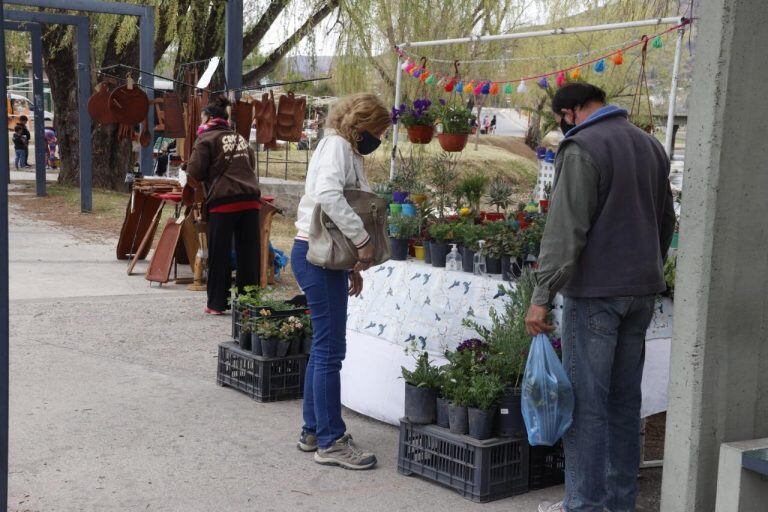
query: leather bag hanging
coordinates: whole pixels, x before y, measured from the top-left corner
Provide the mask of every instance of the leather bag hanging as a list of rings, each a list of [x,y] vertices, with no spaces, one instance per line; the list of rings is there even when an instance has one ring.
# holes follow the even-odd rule
[[[251,128],[253,121],[253,105],[246,101],[240,100],[232,107],[232,117],[235,124],[235,128],[238,134],[243,137],[247,141],[249,141]]]
[[[132,126],[141,123],[147,116],[149,105],[149,101],[147,95],[139,88],[134,86],[130,81],[128,84],[118,87],[110,94],[109,101],[109,108],[116,121],[122,124]]]
[[[97,90],[89,99],[87,106],[89,114],[93,120],[101,124],[111,124],[116,122],[116,121],[110,110],[109,105],[110,94],[109,85],[107,82],[102,82],[97,85]]]
[[[344,235],[322,209],[321,205],[317,204],[313,212],[309,233],[309,247],[307,255],[307,260],[314,265],[331,270],[351,270],[358,261],[358,253],[357,248],[351,240]],[[360,190],[359,174],[355,165],[356,189],[345,189],[343,193],[347,202],[355,213],[360,217],[374,247],[374,265],[379,265],[389,260],[391,256],[391,251],[387,231],[387,201],[373,193]]]
[[[274,101],[274,97],[269,93],[263,93],[261,103],[260,101],[261,108],[259,112],[257,112],[257,142],[261,144],[268,144],[274,140],[274,130],[276,118],[276,111]]]
[[[293,92],[289,92],[280,96],[277,114],[276,134],[279,139],[292,142],[298,142],[301,138],[302,131],[306,107],[306,98],[296,98]]]
[[[164,129],[163,136],[169,138],[184,138],[186,134],[184,117],[183,113],[183,109],[179,95],[175,93],[166,93],[162,99],[163,119]]]

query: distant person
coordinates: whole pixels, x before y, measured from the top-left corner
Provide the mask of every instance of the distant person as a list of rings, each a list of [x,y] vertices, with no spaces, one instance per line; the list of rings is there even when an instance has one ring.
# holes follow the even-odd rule
[[[29,143],[31,140],[31,134],[27,127],[28,121],[28,117],[25,115],[21,115],[17,126],[21,126],[23,135],[26,137],[27,145],[24,151],[23,168],[29,168],[31,167],[28,162],[29,152]]]
[[[19,124],[17,124],[14,129],[14,133],[12,138],[15,152],[15,158],[14,162],[16,171],[24,167],[24,162],[25,154],[28,150],[28,139],[23,132],[23,127]]]
[[[57,168],[56,157],[57,143],[57,139],[55,130],[51,127],[46,127],[44,131],[44,135],[46,143],[46,158],[48,167],[53,169]]]
[[[656,295],[666,289],[662,264],[670,245],[676,220],[669,179],[670,163],[662,144],[629,121],[626,110],[605,103],[605,91],[588,83],[570,83],[559,89],[552,100],[552,111],[564,135],[555,159],[555,181],[536,271],[536,285],[525,323],[530,335],[553,331],[547,320],[551,301],[559,290],[564,297],[562,320],[563,362],[574,390],[575,406],[572,425],[564,437],[565,477],[565,502],[540,504],[539,512],[570,512],[635,511],[640,459],[640,432],[641,384],[645,354],[645,335],[653,315]]]
[[[490,133],[495,134],[497,122],[497,116],[494,114],[490,122]]]
[[[482,122],[481,131],[482,134],[486,134],[489,133],[490,125],[490,119],[488,115],[485,115]]]

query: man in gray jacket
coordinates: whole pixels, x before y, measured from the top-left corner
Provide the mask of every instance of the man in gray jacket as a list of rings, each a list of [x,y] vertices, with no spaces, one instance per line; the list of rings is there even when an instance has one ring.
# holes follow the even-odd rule
[[[536,275],[537,284],[525,322],[531,335],[553,330],[547,321],[550,301],[559,290],[564,296],[562,335],[564,366],[573,386],[576,402],[572,426],[564,437],[566,494],[564,502],[540,505],[539,512],[626,512],[635,510],[640,450],[639,441],[642,373],[645,353],[645,333],[653,315],[655,295],[665,290],[663,262],[673,235],[675,217],[669,180],[669,160],[661,143],[629,122],[625,110],[605,103],[605,92],[587,83],[572,83],[558,89],[551,106],[565,136],[557,153],[555,182]]]

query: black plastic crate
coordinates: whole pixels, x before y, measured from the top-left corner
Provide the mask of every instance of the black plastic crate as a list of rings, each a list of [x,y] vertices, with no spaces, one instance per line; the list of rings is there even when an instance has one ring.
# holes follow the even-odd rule
[[[467,436],[453,434],[447,429],[432,425],[416,425],[401,419],[398,461],[398,472],[407,476],[417,475],[453,489],[466,498],[475,502],[488,502],[527,492],[528,488],[528,443],[523,439],[498,438],[479,440]]]
[[[302,398],[308,357],[307,355],[288,356],[283,358],[267,358],[255,355],[249,351],[242,350],[235,342],[227,342],[219,344],[217,372],[217,384],[234,388],[244,393],[253,399],[262,402],[269,402]]]
[[[547,446],[530,446],[530,452],[529,475],[529,489],[534,490],[541,489],[562,484],[564,483],[564,473],[565,463],[562,440],[551,447]]]
[[[242,319],[245,311],[247,310],[250,317],[259,317],[261,310],[265,309],[269,311],[272,318],[286,318],[292,316],[300,316],[307,313],[306,301],[305,296],[301,295],[285,302],[288,304],[298,306],[294,309],[278,311],[268,307],[242,307],[235,305],[232,309],[232,338],[238,340],[242,324]]]

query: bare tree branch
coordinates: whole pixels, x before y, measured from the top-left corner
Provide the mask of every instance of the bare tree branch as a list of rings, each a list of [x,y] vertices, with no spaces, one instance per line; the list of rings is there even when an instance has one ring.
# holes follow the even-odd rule
[[[252,53],[258,46],[261,42],[269,29],[277,18],[287,6],[291,0],[272,0],[266,10],[255,24],[246,31],[243,40],[243,56],[246,57]]]

